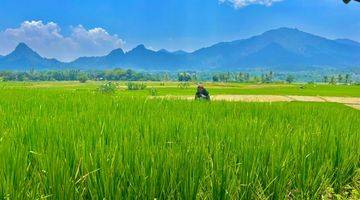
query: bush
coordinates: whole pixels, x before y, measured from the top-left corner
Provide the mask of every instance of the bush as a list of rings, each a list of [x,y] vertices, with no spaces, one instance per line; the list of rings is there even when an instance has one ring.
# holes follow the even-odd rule
[[[127,85],[128,90],[143,90],[147,87],[146,84],[142,83],[128,82]]]
[[[156,88],[151,88],[150,93],[151,96],[157,96],[158,93]]]
[[[85,83],[88,79],[88,77],[87,76],[83,74],[82,76],[81,74],[78,78],[79,82],[81,83]]]
[[[108,82],[104,84],[99,87],[99,92],[104,93],[115,93],[115,92],[117,88],[116,84],[112,83],[113,82]]]
[[[182,82],[180,83],[179,83],[178,87],[182,89],[186,89],[191,85],[187,82]]]
[[[290,84],[294,82],[295,78],[294,76],[290,75],[289,74],[286,78],[286,82]]]

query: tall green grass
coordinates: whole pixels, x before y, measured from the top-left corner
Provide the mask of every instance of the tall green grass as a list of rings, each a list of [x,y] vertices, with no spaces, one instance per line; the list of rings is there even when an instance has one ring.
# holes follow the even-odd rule
[[[360,97],[360,85],[339,85],[317,84],[259,84],[237,83],[203,83],[212,95],[220,95],[224,94],[231,95],[289,95],[312,96],[324,96],[347,97]],[[128,87],[128,82],[114,82],[123,95],[148,96],[154,88],[157,90],[157,95],[195,95],[195,91],[198,83],[160,82],[146,82],[146,88],[141,88],[145,90],[131,90],[127,91]],[[36,89],[59,90],[96,90],[107,82],[95,81],[90,81],[83,83],[69,81],[59,82],[0,82],[0,89]],[[135,82],[132,84],[142,84],[142,82]]]
[[[336,193],[340,193],[353,184],[353,180],[360,165],[360,112],[337,104],[303,103],[242,103],[153,100],[137,97],[109,95],[83,90],[3,89],[0,93],[0,198],[19,199],[165,199],[320,199],[330,187]]]

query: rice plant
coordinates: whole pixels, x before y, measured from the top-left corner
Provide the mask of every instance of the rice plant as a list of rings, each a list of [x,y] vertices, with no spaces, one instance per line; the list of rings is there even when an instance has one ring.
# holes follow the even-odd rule
[[[13,88],[0,90],[0,198],[9,199],[38,199],[42,198],[55,199],[319,199],[342,194],[347,198],[354,197],[359,187],[358,182],[360,163],[360,112],[337,104],[303,103],[252,103],[206,102],[152,99],[122,95],[105,95],[92,90],[34,89]]]

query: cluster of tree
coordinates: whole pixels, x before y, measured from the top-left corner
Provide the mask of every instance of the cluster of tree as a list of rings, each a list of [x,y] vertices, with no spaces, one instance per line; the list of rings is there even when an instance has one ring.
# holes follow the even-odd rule
[[[194,81],[198,80],[197,73],[195,72],[180,72],[182,73],[178,73],[178,78],[176,79],[180,82],[185,82]]]
[[[253,83],[271,83],[275,81],[275,73],[270,71],[271,72],[263,74],[260,76],[255,76],[257,75],[252,76],[248,73],[241,72],[235,73],[228,72],[226,73],[217,73],[212,76],[212,81],[215,82],[231,82],[248,83],[252,82]]]
[[[270,71],[269,73],[263,74],[262,74],[261,78],[261,82],[264,83],[272,83],[274,80],[275,76],[274,72]]]
[[[76,81],[85,82],[89,80],[98,81],[164,81],[162,82],[171,81],[189,82],[194,81],[232,82],[245,83],[264,83],[283,82],[292,83],[295,81],[314,81],[312,80],[322,81],[326,83],[334,84],[341,83],[346,84],[355,83],[358,79],[355,75],[354,83],[350,74],[342,74],[330,76],[323,76],[318,74],[312,75],[310,74],[306,76],[306,80],[297,74],[278,73],[272,72],[252,74],[243,72],[199,72],[189,71],[177,73],[177,72],[170,73],[166,72],[138,72],[128,69],[129,70],[119,69],[114,69],[112,70],[94,70],[90,71],[74,70],[46,71],[37,71],[31,70],[27,72],[13,71],[0,71],[0,81]]]
[[[159,81],[163,79],[163,74],[159,73],[144,73],[136,72],[132,70],[114,69],[115,70],[90,71],[72,70],[50,71],[34,71],[32,70],[28,72],[6,71],[0,72],[0,79],[4,81],[76,81],[85,82],[88,80],[95,80],[97,81],[101,80],[118,81]]]
[[[350,74],[343,75],[339,74],[339,75],[328,76],[324,76],[323,79],[323,81],[324,83],[335,84],[339,83],[350,84],[352,83],[352,79]]]

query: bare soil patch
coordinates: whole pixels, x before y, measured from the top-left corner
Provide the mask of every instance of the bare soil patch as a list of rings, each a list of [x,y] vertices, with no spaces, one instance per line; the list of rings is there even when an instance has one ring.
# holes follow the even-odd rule
[[[355,109],[360,110],[360,104],[344,104],[350,107]]]
[[[322,98],[328,102],[334,102],[348,104],[360,104],[360,98],[350,97],[324,97]]]

